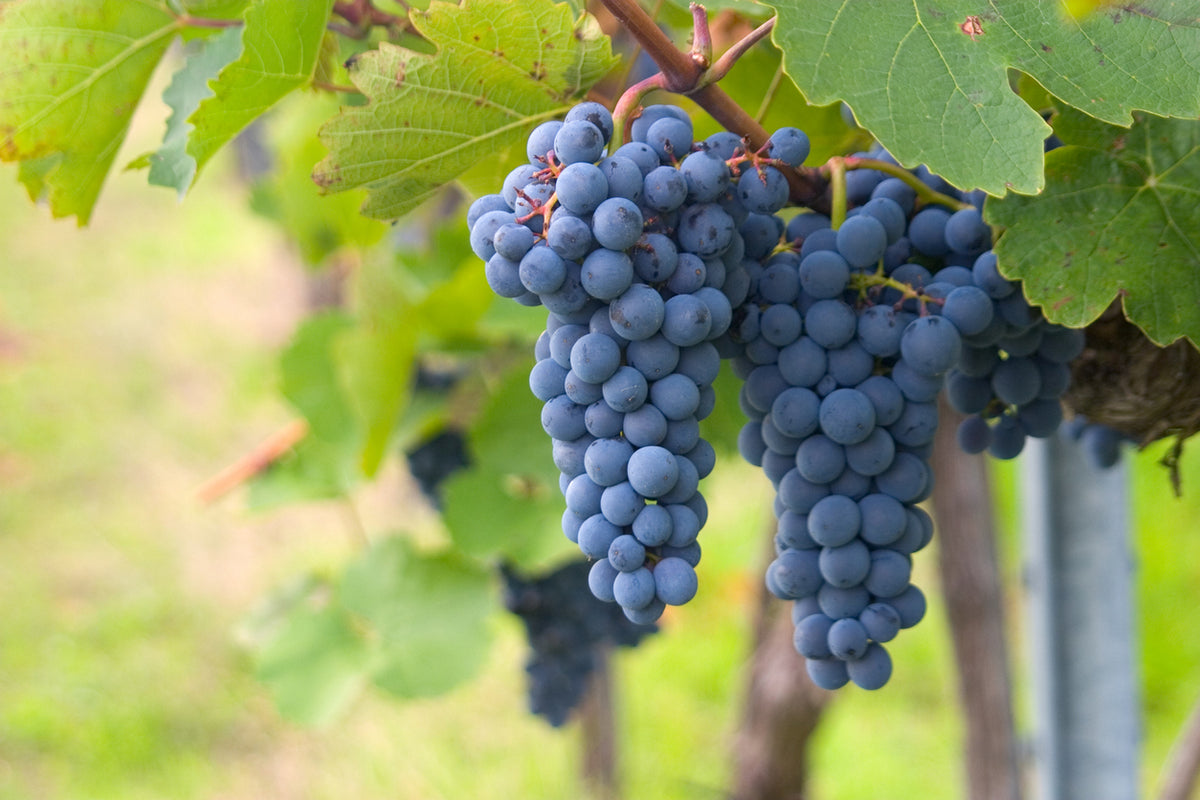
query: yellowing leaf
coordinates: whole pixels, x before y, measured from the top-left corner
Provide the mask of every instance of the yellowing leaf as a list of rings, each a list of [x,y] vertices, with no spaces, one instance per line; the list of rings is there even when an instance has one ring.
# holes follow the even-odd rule
[[[541,0],[514,3],[503,0],[467,0],[461,7],[435,1],[426,13],[413,13],[413,24],[438,50],[431,56],[384,43],[379,50],[363,54],[351,65],[351,80],[372,101],[365,107],[348,108],[324,126],[320,136],[331,152],[314,172],[314,179],[329,192],[364,186],[370,192],[362,213],[382,220],[398,217],[417,206],[441,186],[504,148],[522,142],[531,126],[564,113],[573,98],[615,65],[608,41],[592,17],[574,18],[568,5]]]
[[[80,225],[86,224],[118,150],[124,140],[133,113],[157,64],[181,25],[164,3],[150,0],[14,0],[0,6],[0,160],[20,162],[19,178],[35,200],[46,200],[54,217],[76,216]]]

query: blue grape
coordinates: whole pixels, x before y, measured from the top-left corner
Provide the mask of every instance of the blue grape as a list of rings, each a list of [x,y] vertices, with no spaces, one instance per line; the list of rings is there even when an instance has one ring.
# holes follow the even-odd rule
[[[704,257],[709,257],[722,253],[731,243],[736,227],[732,218],[720,206],[713,204],[690,205],[681,212],[677,233],[680,249]]]
[[[650,570],[643,566],[631,571],[619,573],[614,580],[613,592],[617,603],[626,608],[638,609],[647,606],[655,599],[656,589],[654,578]]]
[[[629,364],[637,369],[651,381],[658,380],[675,372],[680,359],[680,348],[668,341],[659,333],[646,338],[629,342],[626,349],[626,357]]]
[[[843,495],[829,494],[816,501],[808,512],[808,531],[814,541],[824,547],[837,547],[847,544],[857,536],[862,527],[862,512],[857,502]]]
[[[810,254],[801,260],[798,273],[800,285],[809,296],[818,299],[832,299],[840,296],[845,289],[850,276],[850,265],[837,251],[820,250]]]
[[[708,306],[693,294],[683,294],[672,297],[665,302],[661,329],[664,337],[670,342],[680,347],[698,344],[707,338],[712,328],[712,315]]]
[[[818,612],[813,614],[808,614],[795,623],[795,631],[793,641],[796,651],[808,659],[828,659],[832,657],[829,645],[829,632],[834,622],[830,617]]]
[[[975,254],[987,249],[991,245],[992,237],[991,230],[983,220],[978,210],[974,208],[967,208],[954,212],[946,222],[944,234],[947,247],[954,252],[966,254]]]
[[[609,309],[610,319],[616,332],[627,340],[636,341],[650,338],[660,331],[665,316],[665,304],[660,293],[645,284],[635,284],[611,302]]]
[[[849,343],[857,332],[858,322],[854,311],[840,300],[833,299],[815,301],[805,313],[805,322],[807,334],[816,343],[827,350],[839,348]]]
[[[860,539],[855,538],[842,545],[833,547],[825,547],[820,551],[819,564],[822,576],[828,584],[840,588],[849,588],[864,583],[873,567],[873,554]]]
[[[820,688],[831,691],[840,688],[850,681],[845,661],[834,658],[826,658],[822,659],[810,658],[806,660],[806,670],[813,683]]]
[[[809,139],[803,131],[793,127],[783,127],[774,132],[767,141],[767,152],[769,157],[777,159],[792,167],[800,167],[808,156],[810,151],[810,144]]]
[[[828,484],[835,480],[846,467],[846,449],[823,435],[812,435],[797,441],[798,445],[795,450],[797,467],[802,477],[813,483]]]
[[[649,284],[657,284],[665,280],[675,271],[679,257],[678,250],[670,238],[661,234],[651,233],[644,236],[633,249],[631,257],[635,272],[642,282]]]
[[[861,623],[855,618],[844,618],[833,621],[828,634],[829,649],[833,656],[843,661],[853,661],[866,655],[869,642],[867,631]]]
[[[669,557],[663,559],[656,564],[653,571],[657,596],[663,603],[676,606],[686,604],[695,596],[698,586],[695,570],[689,563],[679,557]]]
[[[943,374],[957,363],[961,352],[961,335],[950,321],[938,316],[926,316],[913,321],[905,329],[901,337],[901,354],[905,361],[916,371],[921,374],[931,376]]]
[[[635,447],[641,447],[660,444],[666,437],[669,422],[659,409],[652,405],[646,404],[625,414],[621,426],[621,430],[626,440]]]
[[[636,204],[626,198],[614,197],[603,201],[596,209],[592,217],[592,235],[601,246],[614,250],[626,250],[633,246],[642,235],[643,223],[642,215]]]
[[[677,372],[650,385],[650,399],[654,406],[669,420],[680,420],[688,418],[694,414],[700,403],[700,390],[696,383],[686,376]]]
[[[614,131],[612,113],[602,104],[594,102],[583,102],[571,108],[565,116],[565,122],[584,121],[591,123],[600,131],[604,142],[607,143],[611,138]]]
[[[688,188],[686,178],[679,170],[671,166],[659,166],[646,175],[643,181],[642,195],[645,203],[655,211],[668,212],[680,208],[688,197]]]
[[[872,216],[861,214],[846,220],[838,230],[836,238],[837,250],[852,268],[864,268],[873,267],[883,258],[888,242],[888,233],[883,224]]]
[[[869,397],[855,389],[841,388],[834,391],[821,400],[819,414],[819,421],[822,432],[835,442],[846,445],[858,443],[866,439],[874,428],[876,423],[874,407]]]
[[[552,220],[546,234],[546,242],[548,247],[565,259],[574,260],[583,259],[591,250],[595,244],[590,225],[585,221],[577,217],[561,217]]]
[[[631,141],[621,146],[613,155],[627,158],[636,164],[643,176],[661,165],[657,155],[653,149],[642,141]]]
[[[673,454],[670,450],[660,446],[649,446],[636,449],[629,458],[628,465],[629,482],[638,493],[648,498],[658,498],[668,493],[675,485],[679,476],[679,469]]]
[[[530,164],[540,168],[548,165],[548,155],[554,148],[555,137],[565,123],[555,120],[539,124],[531,133],[527,142],[527,156]]]
[[[625,573],[631,572],[642,567],[645,562],[646,551],[644,546],[630,534],[622,534],[613,540],[607,555],[609,563],[620,572]]]
[[[593,212],[609,195],[608,181],[600,168],[589,162],[570,163],[557,177],[555,192],[559,203],[573,213],[582,215]]]
[[[593,163],[600,159],[606,140],[600,129],[595,125],[583,119],[564,122],[554,136],[554,156],[559,163],[567,165],[583,162]]]
[[[578,531],[577,542],[582,553],[589,558],[596,559],[607,558],[609,549],[614,541],[621,535],[621,529],[604,518],[602,514],[597,513],[584,520]]]
[[[772,213],[779,210],[786,204],[790,190],[787,181],[782,172],[772,166],[761,166],[757,169],[751,168],[744,172],[737,182],[738,196],[744,206],[751,212],[764,213]]]
[[[932,257],[939,257],[944,256],[950,251],[945,239],[945,229],[951,215],[948,211],[938,206],[928,206],[913,216],[909,224],[908,237],[915,248],[925,255]]]
[[[846,670],[849,678],[857,686],[866,690],[876,690],[885,685],[891,676],[893,668],[891,659],[885,648],[879,644],[873,642],[868,647],[863,657],[845,662]]]
[[[609,522],[622,527],[631,525],[645,505],[645,501],[627,481],[601,488],[598,503],[600,512]]]
[[[600,300],[611,300],[623,294],[633,283],[634,271],[632,260],[623,252],[602,248],[598,248],[589,253],[581,265],[581,284],[590,296]]]
[[[711,152],[701,151],[689,155],[682,161],[679,170],[685,179],[687,187],[687,197],[690,202],[706,203],[716,201],[720,195],[729,188],[731,181],[729,169],[724,160],[714,156]]]
[[[652,123],[647,130],[644,139],[654,150],[663,163],[674,163],[680,161],[690,150],[693,140],[693,130],[691,122],[685,115],[683,119],[671,116],[660,119]]]

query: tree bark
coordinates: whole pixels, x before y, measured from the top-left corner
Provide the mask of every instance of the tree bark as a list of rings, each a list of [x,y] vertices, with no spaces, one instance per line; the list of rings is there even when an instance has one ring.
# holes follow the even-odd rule
[[[932,499],[938,528],[940,577],[956,655],[960,702],[965,716],[967,796],[970,800],[1019,800],[1021,792],[1003,611],[1003,592],[995,553],[993,513],[985,459],[963,453],[957,446],[956,430],[962,417],[942,401],[940,412],[941,418],[932,463],[937,477]]]
[[[1187,800],[1194,796],[1200,771],[1200,703],[1197,703],[1191,711],[1183,729],[1174,744],[1164,771],[1162,786],[1158,796],[1159,800]]]
[[[610,649],[606,646],[596,647],[596,663],[588,688],[578,712],[581,729],[582,749],[581,774],[590,794],[596,800],[615,800],[619,797],[614,704],[612,675],[610,665]]]
[[[754,646],[741,725],[734,744],[735,766],[733,798],[737,800],[802,800],[806,795],[807,767],[807,741],[817,726],[822,710],[833,694],[817,688],[808,677],[803,658],[794,649],[790,605],[773,597],[763,586],[756,616]]]

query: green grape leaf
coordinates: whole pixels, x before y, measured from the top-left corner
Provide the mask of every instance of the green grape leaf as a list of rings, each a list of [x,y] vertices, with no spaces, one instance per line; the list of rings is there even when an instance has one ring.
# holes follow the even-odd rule
[[[307,264],[316,265],[345,247],[367,247],[379,241],[388,229],[383,223],[365,218],[356,212],[362,200],[360,193],[349,192],[338,196],[322,196],[311,180],[311,168],[325,153],[312,131],[338,107],[333,97],[305,95],[293,95],[284,100],[267,121],[267,139],[275,156],[272,170],[255,181],[250,206],[258,213],[278,223],[296,245]]]
[[[282,393],[308,420],[311,436],[327,442],[344,442],[356,438],[358,434],[356,418],[340,384],[335,354],[339,338],[354,330],[355,320],[344,312],[335,310],[308,318],[301,325],[280,358]]]
[[[415,369],[420,326],[410,323],[411,304],[399,283],[399,277],[393,265],[370,259],[359,269],[354,289],[357,324],[339,338],[333,347],[343,387],[363,432],[359,467],[368,478],[376,473],[411,392],[411,379]]]
[[[1129,130],[1082,119],[1065,121],[1061,129],[1067,142],[1080,142],[1047,153],[1047,187],[1040,196],[991,200],[984,206],[988,222],[1005,228],[995,247],[1000,268],[1007,277],[1022,280],[1026,296],[1054,322],[1073,327],[1088,325],[1119,297],[1128,318],[1161,346],[1183,337],[1200,343],[1200,176],[1200,121],[1164,119],[1141,114]]]
[[[529,391],[528,374],[531,363],[521,362],[510,370],[472,426],[467,437],[472,465],[455,473],[444,486],[443,519],[457,548],[478,559],[502,556],[524,567],[536,566],[561,553],[566,541],[560,533],[562,502],[558,487],[558,472],[551,459],[551,441],[529,429],[540,418],[541,404]]]
[[[480,320],[493,303],[495,296],[488,285],[477,258],[472,253],[469,261],[456,269],[449,279],[435,287],[414,310],[419,317],[420,323],[428,334],[446,343],[454,344],[474,339]]]
[[[519,144],[534,124],[564,114],[571,100],[616,65],[608,41],[592,16],[575,19],[567,5],[540,0],[512,3],[505,0],[467,0],[460,6],[435,1],[428,12],[413,12],[412,25],[438,49],[432,56],[386,43],[358,57],[351,66],[351,80],[371,101],[364,107],[348,108],[324,126],[319,134],[331,153],[314,171],[314,180],[329,192],[365,186],[370,192],[362,213],[374,218],[391,219],[407,213],[477,162],[491,158],[502,149]]]
[[[259,0],[246,9],[241,39],[241,56],[221,70],[212,87],[213,95],[203,101],[188,119],[193,128],[187,144],[186,154],[194,159],[196,172],[200,170],[219,148],[288,93],[309,83],[316,67],[333,1],[299,2],[292,0]]]
[[[361,692],[369,677],[372,651],[367,641],[355,630],[352,617],[335,602],[315,607],[311,602],[292,609],[278,634],[264,646],[257,656],[257,676],[269,689],[279,710],[285,717],[304,724],[315,725],[327,724],[343,713]]]
[[[279,366],[282,394],[305,418],[309,427],[308,435],[287,454],[251,481],[248,503],[252,508],[261,509],[307,500],[342,497],[362,479],[358,464],[363,439],[362,426],[345,391],[336,357],[341,338],[355,330],[356,320],[344,311],[330,311],[304,320],[280,356]]]
[[[780,16],[773,38],[784,51],[787,71],[811,102],[822,104],[843,99],[857,117],[904,166],[924,164],[959,188],[981,188],[996,196],[1011,190],[1032,195],[1043,186],[1043,139],[1051,132],[1039,114],[1010,89],[1009,69],[1028,74],[1061,100],[1107,122],[1129,126],[1134,109],[1183,118],[1200,115],[1200,21],[1191,5],[1170,0],[1146,0],[1135,7],[1114,6],[1078,20],[1060,12],[1059,4],[1030,0],[1000,0],[988,4],[959,0],[881,5],[840,0],[772,0]]]
[[[494,605],[490,573],[485,569],[453,553],[424,553],[415,551],[407,539],[395,536],[379,541],[346,569],[340,587],[340,597],[346,608],[366,621],[375,635],[378,646],[372,666],[372,681],[384,690],[401,697],[422,697],[440,694],[473,676],[483,662],[489,645],[487,619]]]
[[[742,56],[719,85],[742,107],[753,113],[766,109],[759,117],[760,124],[770,133],[784,126],[793,126],[802,129],[810,140],[811,152],[805,163],[812,165],[824,163],[828,158],[866,148],[872,141],[865,131],[847,126],[838,104],[816,106],[808,104],[791,79],[785,74],[779,76],[778,84],[773,86],[770,77],[779,70],[782,56],[778,49],[765,44],[752,49]],[[723,128],[706,114],[693,114],[697,140]]]
[[[192,43],[193,50],[163,93],[163,100],[172,109],[163,143],[159,150],[143,158],[149,169],[149,184],[176,189],[181,198],[185,195],[195,176],[197,167],[195,159],[187,153],[188,138],[193,128],[188,119],[204,99],[214,95],[208,84],[227,65],[241,54],[241,31],[236,28],[228,28],[209,38]]]
[[[144,0],[13,0],[0,5],[0,160],[20,163],[18,176],[34,201],[46,201],[54,217],[75,216],[81,226],[86,224],[153,71],[182,25],[163,3]]]

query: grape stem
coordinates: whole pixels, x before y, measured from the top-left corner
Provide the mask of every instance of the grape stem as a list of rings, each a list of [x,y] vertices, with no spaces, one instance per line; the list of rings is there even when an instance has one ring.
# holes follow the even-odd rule
[[[836,160],[843,161],[846,169],[874,169],[901,180],[913,189],[923,204],[937,204],[960,210],[973,207],[970,203],[958,200],[936,191],[924,183],[915,175],[904,168],[886,161],[875,159],[848,156]]]
[[[777,17],[772,17],[733,45],[709,68],[705,70],[700,79],[702,85],[712,84],[724,78],[732,68],[738,59],[752,47],[771,33],[777,21]]]
[[[693,40],[691,50],[691,57],[703,70],[707,70],[712,63],[713,43],[706,10],[702,5],[692,2],[689,7],[693,17]]]
[[[774,20],[762,25],[725,53],[707,71],[695,56],[695,50],[687,52],[678,49],[636,0],[602,0],[605,7],[624,26],[659,67],[661,76],[648,79],[657,81],[653,87],[688,96],[705,110],[726,129],[746,139],[752,150],[763,148],[769,138],[767,131],[716,84],[746,50],[772,31]],[[789,184],[791,197],[797,203],[822,212],[828,209],[828,183],[816,168],[783,169]],[[642,95],[636,101],[623,98],[618,103],[618,109],[628,109],[622,119],[627,121],[648,90],[642,81],[629,89]],[[701,6],[693,5],[694,20],[704,10]],[[703,36],[693,46],[703,52]],[[613,137],[625,134],[624,128],[617,127]],[[700,29],[708,32],[706,20]]]
[[[922,317],[928,313],[926,308],[928,304],[940,304],[945,303],[943,299],[923,294],[911,285],[887,276],[883,272],[881,268],[873,273],[857,273],[852,275],[849,282],[849,288],[858,292],[863,298],[873,288],[891,288],[901,292],[901,297],[894,305],[898,310],[905,300],[916,299],[920,305],[920,313]]]
[[[653,91],[667,88],[665,73],[660,72],[630,86],[620,97],[613,111],[614,130],[612,146],[614,150],[630,137],[632,121],[637,117],[644,98]]]
[[[832,201],[830,214],[831,226],[835,231],[845,222],[847,210],[847,193],[846,189],[845,160],[840,157],[833,157],[828,162],[830,182],[832,191]]]

